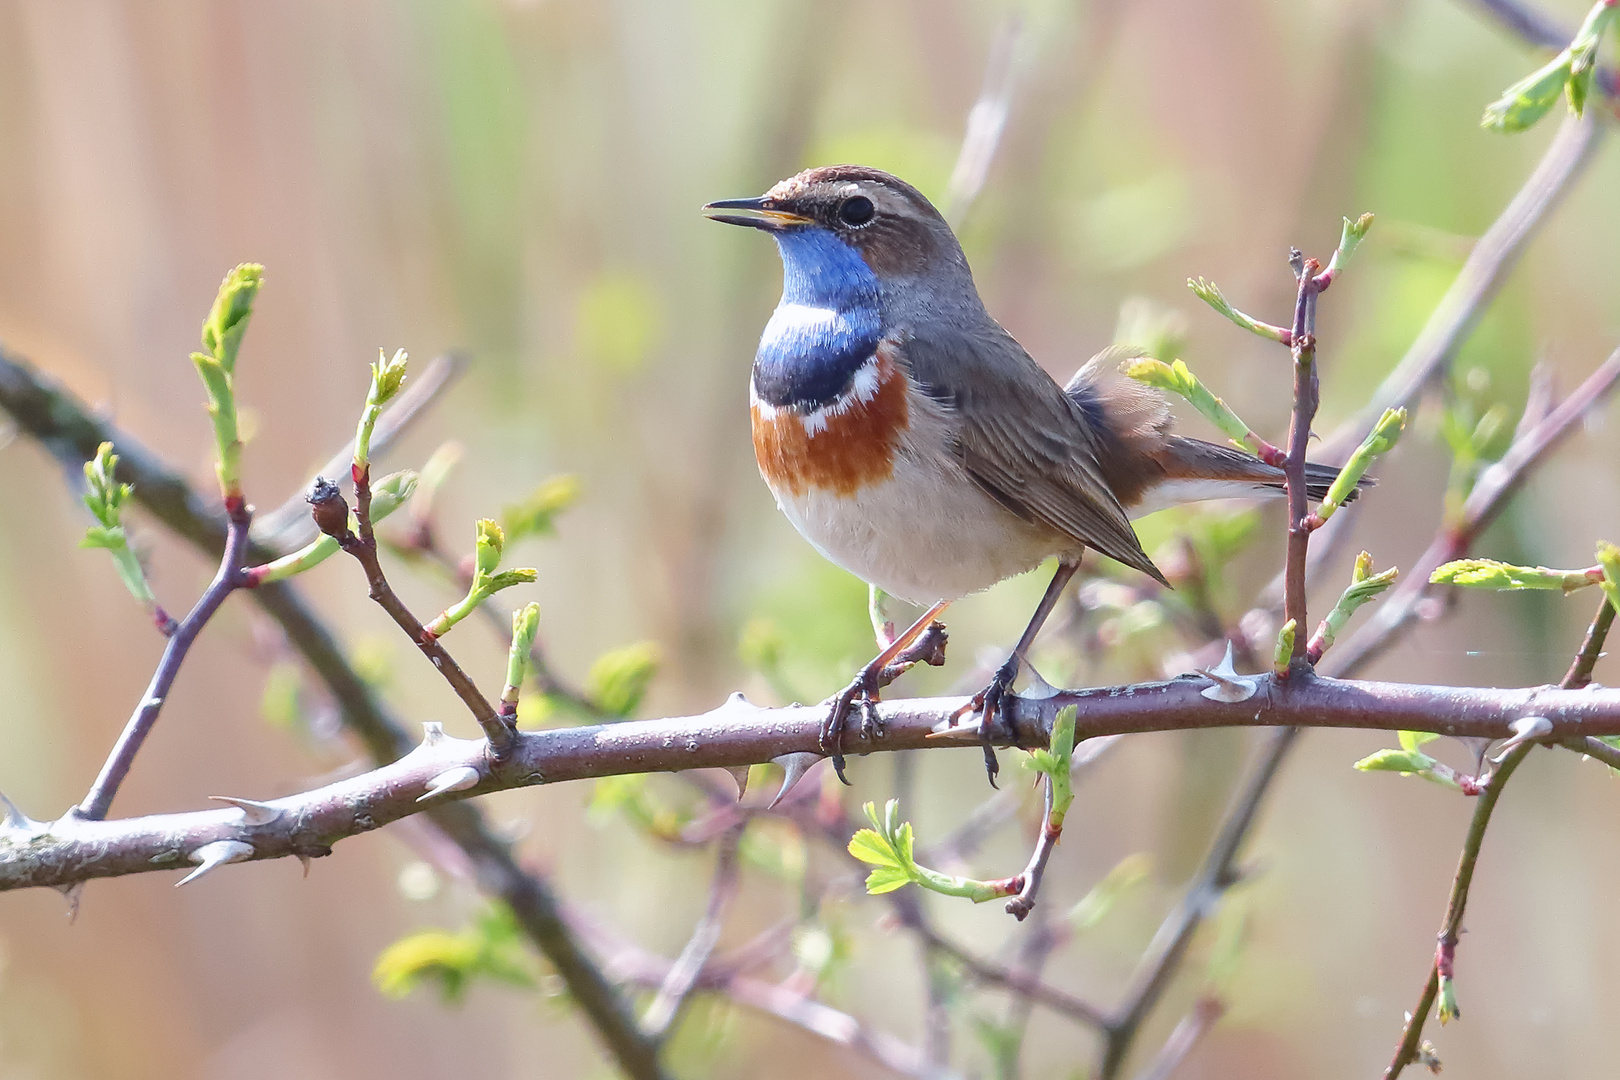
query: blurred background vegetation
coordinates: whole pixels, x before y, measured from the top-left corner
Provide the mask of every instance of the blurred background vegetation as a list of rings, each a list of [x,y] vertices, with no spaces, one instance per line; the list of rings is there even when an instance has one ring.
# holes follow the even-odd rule
[[[1004,142],[961,234],[989,307],[1060,380],[1113,337],[1121,315],[1184,313],[1184,357],[1261,432],[1280,437],[1289,397],[1281,353],[1200,309],[1184,280],[1204,274],[1245,310],[1286,323],[1289,244],[1325,257],[1346,214],[1375,211],[1379,224],[1321,310],[1324,431],[1352,412],[1405,349],[1469,249],[1533,166],[1554,125],[1512,139],[1479,130],[1481,108],[1538,61],[1467,5],[1448,0],[699,3],[571,0],[113,4],[0,2],[0,336],[210,487],[208,424],[188,355],[221,273],[243,259],[268,267],[237,383],[251,420],[246,489],[262,509],[281,503],[351,432],[376,348],[468,352],[470,373],[382,464],[414,467],[452,436],[466,455],[437,502],[446,545],[470,550],[472,520],[514,503],[551,476],[577,476],[579,502],[508,561],[540,567],[541,635],[576,683],[606,651],[660,660],[641,714],[706,709],[735,687],[763,702],[828,695],[871,650],[863,587],[800,541],[755,475],[746,427],[747,364],[780,282],[771,245],[702,220],[703,201],[754,193],[807,165],[853,160],[892,170],[941,197],[994,40],[1017,12],[1016,90]],[[454,1009],[427,992],[389,1001],[369,981],[379,951],[419,925],[462,926],[482,909],[475,892],[433,869],[426,831],[409,821],[345,843],[304,880],[290,861],[239,867],[178,894],[157,874],[92,885],[72,927],[55,893],[11,894],[0,905],[0,1074],[9,1078],[599,1076],[608,1066],[561,1002],[481,983]],[[1311,733],[1278,786],[1250,850],[1255,877],[1233,897],[1248,934],[1222,975],[1231,1010],[1181,1076],[1366,1077],[1383,1068],[1425,972],[1470,804],[1440,787],[1351,771],[1349,763],[1390,740],[1371,732]],[[1620,891],[1619,794],[1604,769],[1550,753],[1525,766],[1487,841],[1457,971],[1466,1022],[1430,1033],[1457,1076],[1610,1076],[1608,1020],[1620,1009],[1620,942],[1607,902]],[[83,794],[162,648],[103,553],[75,548],[87,519],[59,470],[32,444],[0,437],[0,784],[34,818],[52,818]],[[1209,836],[1252,735],[1212,732],[1134,737],[1086,776],[1042,900],[1056,920],[1124,857],[1147,853],[1150,876],[1047,964],[1050,981],[1110,1003]],[[306,787],[353,756],[267,626],[238,598],[203,638],[116,809],[121,815],[199,806],[210,793],[268,796]],[[1545,360],[1571,388],[1620,335],[1612,256],[1620,247],[1620,151],[1608,145],[1540,236],[1460,358],[1458,383],[1476,406],[1521,405],[1531,364]],[[669,956],[705,905],[712,850],[672,848],[582,784],[494,797],[488,808],[590,916]],[[808,921],[843,953],[823,990],[840,1007],[913,1041],[921,1030],[922,969],[837,851],[777,837],[775,876],[751,866],[722,944],[735,944],[799,911],[795,874],[847,880]],[[1376,666],[1375,677],[1501,685],[1556,680],[1590,615],[1587,600],[1470,594]],[[1616,432],[1595,424],[1535,477],[1479,553],[1553,565],[1586,565],[1595,536],[1620,539]],[[685,1075],[882,1075],[876,1067],[767,1018],[703,1005],[684,1029],[675,1063]],[[358,568],[337,559],[304,581],[403,713],[472,734],[471,719],[368,600]],[[1435,531],[1450,464],[1431,408],[1354,514],[1380,566],[1409,562]],[[956,826],[985,795],[976,751],[852,761],[852,803],[893,793],[902,767],[922,841]],[[909,676],[900,692],[945,691],[1015,637],[1045,581],[1032,575],[954,608],[950,666]],[[1183,642],[1147,609],[1104,631],[1130,648],[1048,654],[1048,675],[1097,681],[1152,675]],[[1230,569],[1216,603],[1231,619],[1281,561],[1281,515],[1269,513]],[[183,611],[212,568],[136,519],[160,598]],[[1068,1076],[1091,1055],[1089,1035],[1037,1013],[1024,1060],[1030,1075]],[[927,899],[954,935],[993,947],[1012,932],[1005,914]],[[960,1005],[957,1064],[983,1073],[991,1053],[973,1034],[1005,1009],[992,994]],[[488,688],[498,685],[504,643],[470,623],[451,645]],[[1196,990],[1218,930],[1212,926],[1143,1044],[1155,1047]],[[1023,865],[1027,840],[1017,822],[994,835],[975,867],[1003,875]],[[454,599],[439,582],[396,574],[421,612]],[[658,778],[645,797],[678,808],[685,789]],[[1177,533],[1163,518],[1143,525],[1152,551]],[[1545,0],[1573,28],[1583,3]]]

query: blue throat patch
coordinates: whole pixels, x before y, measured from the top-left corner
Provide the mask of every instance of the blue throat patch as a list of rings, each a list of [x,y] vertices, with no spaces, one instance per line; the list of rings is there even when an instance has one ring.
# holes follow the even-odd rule
[[[854,374],[874,353],[883,333],[879,282],[858,251],[825,228],[813,226],[774,233],[784,264],[783,296],[766,327],[753,366],[753,385],[758,398],[775,407],[817,408],[835,400],[847,390]]]

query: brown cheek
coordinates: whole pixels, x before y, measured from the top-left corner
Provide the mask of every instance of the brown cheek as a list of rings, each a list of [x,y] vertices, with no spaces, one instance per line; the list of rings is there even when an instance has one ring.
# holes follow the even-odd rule
[[[786,409],[767,419],[758,405],[752,408],[752,433],[757,462],[764,478],[775,490],[798,497],[811,489],[827,490],[842,495],[852,495],[864,487],[887,479],[893,474],[895,448],[909,420],[905,378],[886,359],[880,368],[880,386],[873,398],[828,418],[827,427],[810,436],[799,417]]]
[[[922,273],[928,265],[932,251],[932,240],[924,234],[895,229],[880,221],[856,234],[859,250],[870,268],[881,277],[910,276]]]

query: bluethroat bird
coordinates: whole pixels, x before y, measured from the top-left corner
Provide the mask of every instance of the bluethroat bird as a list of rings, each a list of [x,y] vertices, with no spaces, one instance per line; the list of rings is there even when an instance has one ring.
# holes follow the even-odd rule
[[[1119,352],[1099,354],[1061,388],[985,310],[959,242],[939,212],[912,186],[875,168],[839,165],[811,169],[777,184],[761,197],[716,201],[703,208],[713,220],[763,230],[775,238],[784,266],[783,294],[764,330],[752,369],[752,436],[758,467],[783,513],[823,556],[893,596],[927,608],[920,620],[892,640],[832,702],[820,738],[843,778],[842,735],[851,712],[859,709],[864,734],[874,734],[880,677],[953,600],[1058,558],[1056,574],[1009,658],[959,716],[978,713],[991,783],[997,767],[988,739],[1011,705],[1011,687],[1037,633],[1089,548],[1169,585],[1139,544],[1129,518],[1197,499],[1283,493],[1283,472],[1244,452],[1173,434],[1168,404],[1158,393],[1112,371]],[[1313,497],[1324,495],[1336,470],[1312,464],[1307,471]]]

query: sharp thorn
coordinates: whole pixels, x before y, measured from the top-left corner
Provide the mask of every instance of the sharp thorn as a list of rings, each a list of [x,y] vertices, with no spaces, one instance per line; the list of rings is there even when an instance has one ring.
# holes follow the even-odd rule
[[[739,711],[758,712],[760,708],[748,700],[742,692],[736,691],[729,695],[724,703],[716,711]]]
[[[268,824],[282,815],[283,810],[267,803],[227,796],[209,796],[210,800],[225,802],[241,811],[245,824],[252,826]]]
[[[780,789],[770,803],[768,808],[774,809],[782,800],[799,782],[812,765],[822,760],[820,755],[808,751],[783,755],[773,759],[773,763],[783,768],[784,778]]]
[[[1042,700],[1055,697],[1060,691],[1050,683],[1026,660],[1023,666],[1029,677],[1027,687],[1017,696],[1029,700]]]
[[[58,890],[64,895],[66,902],[66,915],[70,924],[75,923],[80,909],[80,902],[86,882],[80,881],[69,885],[59,886]]]
[[[304,879],[308,878],[313,859],[307,855],[301,854],[297,856],[302,866],[302,875]]]
[[[27,831],[31,831],[35,823],[19,810],[4,794],[0,792],[0,827],[11,828]]]
[[[441,742],[446,736],[441,722],[423,722],[424,737],[421,745],[425,747],[431,747]]]
[[[746,793],[749,781],[750,766],[740,765],[726,768],[737,784],[738,790],[738,801],[740,802]]]
[[[448,792],[470,789],[479,782],[480,776],[477,770],[469,766],[457,766],[440,773],[429,781],[428,790],[415,801],[424,802]]]
[[[1210,669],[1200,669],[1200,673],[1211,679],[1216,684],[1201,691],[1201,696],[1211,700],[1233,703],[1249,700],[1257,692],[1262,675],[1241,675],[1235,671],[1233,645],[1229,639],[1225,655],[1219,664]]]
[[[932,728],[927,738],[976,743],[980,741],[979,731],[982,725],[982,717],[976,715],[965,723],[957,724],[951,719],[942,720]]]
[[[203,845],[191,852],[189,860],[199,864],[197,868],[176,883],[176,888],[197,879],[224,864],[243,860],[251,856],[255,850],[249,843],[233,840],[220,840]]]
[[[1530,716],[1518,719],[1510,725],[1513,735],[1499,746],[1497,754],[1489,759],[1494,764],[1500,764],[1509,752],[1525,742],[1546,736],[1552,732],[1553,724],[1548,718],[1539,716]]]

